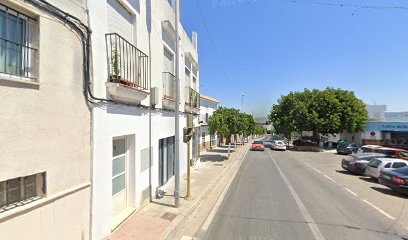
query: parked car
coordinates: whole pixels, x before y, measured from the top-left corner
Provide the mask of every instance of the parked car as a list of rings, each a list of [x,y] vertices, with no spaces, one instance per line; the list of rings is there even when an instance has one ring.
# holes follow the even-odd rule
[[[264,151],[265,149],[265,147],[262,141],[254,141],[252,144],[250,149],[253,151]]]
[[[269,141],[271,140],[267,141],[263,141],[263,144],[265,148],[269,148],[272,149],[272,142],[274,141]]]
[[[388,155],[388,156],[397,158],[401,159],[408,160],[408,151],[406,150],[394,148],[388,148],[384,147],[382,148],[376,149],[375,152],[382,153]]]
[[[338,154],[348,154],[357,153],[359,148],[360,148],[357,144],[353,143],[348,144],[340,145],[336,148]]]
[[[384,147],[377,145],[365,145],[360,147],[360,151],[364,153],[368,152],[370,152],[368,153],[375,152],[380,149]]]
[[[387,155],[379,153],[356,153],[358,154],[353,154],[346,157],[342,159],[341,165],[343,169],[347,170],[347,171],[363,175],[366,167],[369,161],[375,158],[382,158],[387,157]]]
[[[384,185],[392,189],[392,190],[406,194],[408,194],[408,167],[403,167],[398,169],[392,170],[385,170],[381,171],[379,178],[379,182]]]
[[[378,179],[381,171],[385,169],[394,170],[392,169],[397,169],[403,167],[407,167],[408,165],[408,161],[400,159],[392,158],[374,158],[368,163],[364,173],[367,176]]]
[[[282,140],[276,140],[274,141],[273,141],[272,145],[272,149],[277,150],[281,150],[285,151],[286,150],[286,146],[284,141]]]

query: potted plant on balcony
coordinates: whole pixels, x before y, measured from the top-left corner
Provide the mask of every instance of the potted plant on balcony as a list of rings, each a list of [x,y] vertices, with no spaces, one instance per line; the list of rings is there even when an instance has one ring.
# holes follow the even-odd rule
[[[120,59],[119,61],[120,56],[118,52],[116,47],[112,50],[111,55],[111,66],[112,72],[110,76],[109,77],[111,82],[120,83],[121,81],[120,71],[119,64]]]

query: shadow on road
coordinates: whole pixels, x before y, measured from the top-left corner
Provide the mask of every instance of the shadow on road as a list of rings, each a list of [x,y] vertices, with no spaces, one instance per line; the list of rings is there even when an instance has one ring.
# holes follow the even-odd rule
[[[393,189],[378,187],[370,187],[373,189],[379,192],[389,195],[398,197],[406,199],[408,199],[408,195],[405,195],[401,193],[391,190]]]
[[[342,174],[355,176],[359,176],[360,174],[355,173],[345,170],[334,170],[337,172]]]
[[[368,177],[359,177],[359,179],[369,182],[374,183],[378,183],[378,180],[374,178]]]

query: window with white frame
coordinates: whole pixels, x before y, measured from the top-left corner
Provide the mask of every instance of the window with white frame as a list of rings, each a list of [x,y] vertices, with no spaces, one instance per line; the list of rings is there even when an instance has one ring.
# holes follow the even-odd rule
[[[23,203],[28,200],[33,200],[37,198],[45,195],[46,191],[46,173],[44,172],[42,173],[34,174],[32,175],[5,180],[0,182],[0,210],[6,208],[19,205]]]
[[[32,36],[32,27],[35,20],[19,12],[4,5],[0,4],[0,73],[25,78],[35,79],[35,66],[34,68],[35,57],[37,53],[37,49],[33,48],[30,43]]]

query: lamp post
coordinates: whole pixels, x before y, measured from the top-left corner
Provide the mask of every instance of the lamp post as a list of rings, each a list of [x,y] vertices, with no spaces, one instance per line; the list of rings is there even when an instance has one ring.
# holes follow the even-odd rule
[[[175,62],[175,68],[176,88],[175,121],[175,172],[174,170],[175,176],[175,188],[174,192],[175,202],[175,207],[178,208],[180,207],[180,135],[179,116],[180,112],[179,111],[180,91],[179,67],[179,22],[179,0],[174,0],[175,22],[176,45]]]
[[[241,111],[244,112],[244,98],[245,94],[241,94]]]

